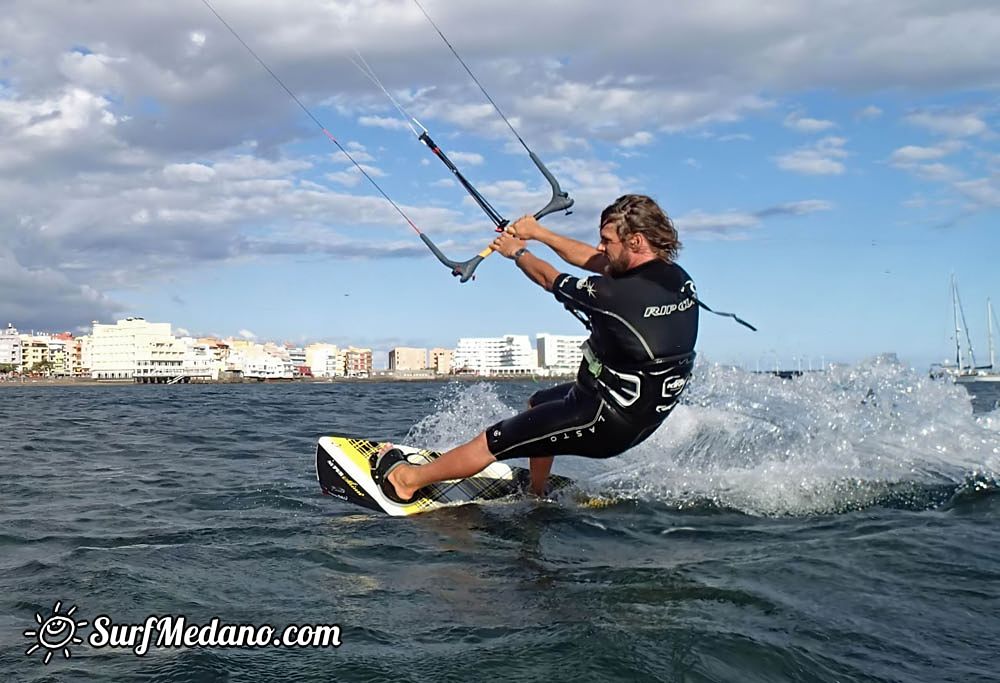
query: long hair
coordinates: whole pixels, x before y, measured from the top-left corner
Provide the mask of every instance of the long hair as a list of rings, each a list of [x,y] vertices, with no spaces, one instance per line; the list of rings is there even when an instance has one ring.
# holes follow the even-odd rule
[[[668,263],[673,262],[682,246],[676,229],[672,221],[653,199],[644,195],[631,194],[621,196],[601,213],[601,226],[612,220],[619,238],[624,242],[631,234],[640,234],[644,236],[657,256]]]

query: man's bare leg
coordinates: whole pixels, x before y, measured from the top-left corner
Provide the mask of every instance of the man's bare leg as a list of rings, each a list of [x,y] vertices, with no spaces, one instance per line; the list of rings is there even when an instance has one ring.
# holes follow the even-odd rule
[[[546,457],[535,457],[529,458],[530,482],[530,489],[532,494],[539,497],[544,497],[547,487],[548,479],[553,463],[554,458],[551,456]],[[535,406],[533,404],[529,398],[528,405],[529,410]]]
[[[497,460],[488,449],[485,432],[468,442],[448,451],[432,462],[424,465],[402,465],[393,469],[388,478],[400,499],[409,500],[421,488],[430,484],[447,480],[467,478],[481,471]],[[388,443],[381,452],[387,451],[392,446]]]
[[[531,493],[539,497],[544,497],[547,489],[548,478],[553,464],[554,456],[545,456],[543,457],[533,457],[529,459],[530,479],[530,485]]]

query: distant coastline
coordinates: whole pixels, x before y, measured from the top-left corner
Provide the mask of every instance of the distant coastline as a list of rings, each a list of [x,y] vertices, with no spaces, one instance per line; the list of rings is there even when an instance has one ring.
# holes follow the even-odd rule
[[[189,383],[192,385],[249,385],[272,384],[328,384],[371,383],[383,382],[388,383],[442,383],[455,381],[464,382],[486,381],[491,382],[532,381],[571,381],[574,375],[547,376],[533,375],[498,376],[460,375],[444,375],[437,377],[397,377],[380,375],[369,377],[305,378],[285,379],[230,381],[202,381]],[[167,386],[163,384],[155,385],[144,384],[130,380],[111,381],[88,378],[30,378],[7,380],[0,379],[0,389],[7,387],[74,386],[99,386],[103,387],[142,386]]]

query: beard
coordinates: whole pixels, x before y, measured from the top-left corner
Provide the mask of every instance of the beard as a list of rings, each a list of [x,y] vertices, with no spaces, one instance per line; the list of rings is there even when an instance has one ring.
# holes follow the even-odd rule
[[[628,271],[630,262],[628,253],[623,250],[617,258],[612,258],[609,254],[605,253],[607,260],[607,265],[605,268],[605,274],[612,277],[618,276]]]

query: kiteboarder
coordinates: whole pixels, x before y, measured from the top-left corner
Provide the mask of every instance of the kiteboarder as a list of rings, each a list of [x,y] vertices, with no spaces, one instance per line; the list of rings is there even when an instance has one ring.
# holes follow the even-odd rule
[[[470,441],[447,452],[433,462],[419,466],[408,463],[402,453],[387,443],[378,458],[372,477],[388,498],[398,503],[410,502],[419,489],[432,483],[472,476],[496,460],[530,457],[531,492],[543,496],[553,456],[565,454],[604,458],[620,454],[647,439],[671,413],[688,381],[693,363],[698,326],[698,304],[692,278],[675,262],[681,244],[672,221],[651,197],[630,193],[619,198],[602,211],[597,247],[550,231],[528,215],[513,223],[490,245],[493,250],[512,260],[529,279],[540,285],[587,325],[591,333],[583,348],[584,357],[575,381],[534,393],[526,411],[492,425]],[[547,245],[566,263],[598,274],[583,279],[560,271],[527,249],[531,240]]]

